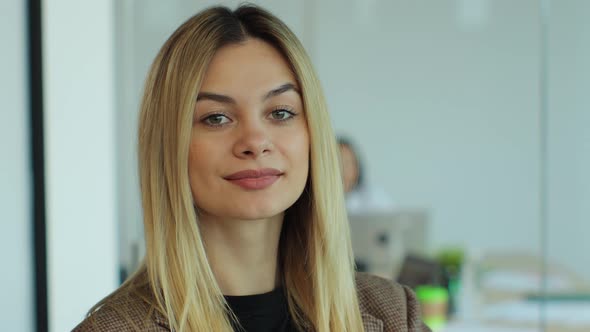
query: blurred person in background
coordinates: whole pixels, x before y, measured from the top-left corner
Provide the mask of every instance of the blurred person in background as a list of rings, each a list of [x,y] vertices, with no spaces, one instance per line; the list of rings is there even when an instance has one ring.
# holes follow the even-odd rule
[[[245,5],[233,11],[223,7],[213,7],[194,16],[179,27],[164,44],[152,65],[147,78],[141,109],[139,132],[139,163],[146,249],[145,260],[123,285],[92,308],[88,316],[74,331],[308,331],[327,332],[428,331],[421,321],[415,296],[410,289],[384,279],[354,272],[337,148],[319,82],[310,61],[298,39],[278,18],[257,6]]]
[[[382,189],[378,187],[369,185],[364,173],[364,168],[359,151],[351,139],[341,136],[337,140],[341,156],[343,184],[346,197],[346,203],[347,209],[350,214],[366,214],[392,211],[394,207],[393,201],[387,193]]]

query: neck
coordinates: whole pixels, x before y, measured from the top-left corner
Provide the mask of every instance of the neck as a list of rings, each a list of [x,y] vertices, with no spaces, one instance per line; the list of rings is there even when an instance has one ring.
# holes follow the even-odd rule
[[[257,220],[226,220],[204,215],[199,216],[199,223],[209,262],[219,285],[224,295],[246,295],[259,294],[271,291],[280,285],[278,266],[278,248],[283,218],[283,213],[272,218]]]

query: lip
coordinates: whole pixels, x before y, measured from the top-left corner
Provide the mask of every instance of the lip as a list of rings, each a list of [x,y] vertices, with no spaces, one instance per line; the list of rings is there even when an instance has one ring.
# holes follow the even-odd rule
[[[280,178],[284,173],[278,169],[268,168],[262,169],[253,169],[243,170],[224,177],[224,179],[245,189],[254,190],[258,190],[266,188],[270,186]]]

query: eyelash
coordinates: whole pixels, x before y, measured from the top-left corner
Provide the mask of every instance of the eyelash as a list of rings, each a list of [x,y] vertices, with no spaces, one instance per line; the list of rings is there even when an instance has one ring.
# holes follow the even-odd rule
[[[227,115],[225,113],[221,112],[215,112],[208,114],[199,121],[207,126],[216,128],[224,126],[226,124],[215,124],[207,123],[208,120],[214,117],[218,117],[221,116],[231,121]]]
[[[274,108],[273,109],[269,114],[270,115],[277,112],[285,112],[289,115],[287,118],[283,119],[272,119],[273,121],[282,122],[286,122],[293,119],[294,118],[298,115],[291,107],[285,106],[278,106]]]
[[[283,106],[276,106],[273,110],[269,112],[268,116],[272,116],[272,114],[276,114],[278,112],[284,112],[288,114],[288,117],[284,119],[277,119],[271,118],[272,121],[279,123],[284,123],[295,118],[298,114],[293,111],[291,107]],[[231,121],[228,115],[223,112],[214,112],[204,116],[204,117],[199,121],[209,127],[217,128],[222,127],[228,123],[217,124],[207,123],[208,120],[214,117],[218,117],[220,116],[224,117],[230,121]]]

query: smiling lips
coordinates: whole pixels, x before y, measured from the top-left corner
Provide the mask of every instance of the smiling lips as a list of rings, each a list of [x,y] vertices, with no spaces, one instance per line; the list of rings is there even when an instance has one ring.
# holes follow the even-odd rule
[[[284,173],[276,169],[268,168],[263,169],[253,170],[248,170],[240,171],[223,178],[245,189],[254,190],[259,190],[267,188],[271,185],[283,175]]]

